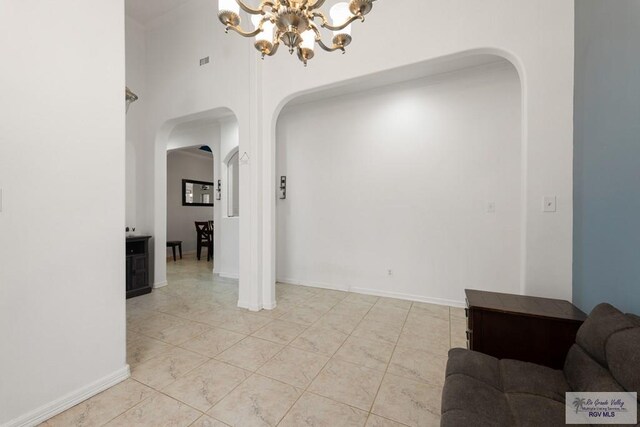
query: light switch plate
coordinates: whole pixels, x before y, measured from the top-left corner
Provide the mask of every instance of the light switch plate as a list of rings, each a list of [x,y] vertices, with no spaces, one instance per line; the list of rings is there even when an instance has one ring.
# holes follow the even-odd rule
[[[492,214],[496,212],[496,203],[492,201],[488,202],[487,203],[487,213],[488,213]]]
[[[545,196],[543,200],[543,212],[556,212],[557,208],[556,196]]]

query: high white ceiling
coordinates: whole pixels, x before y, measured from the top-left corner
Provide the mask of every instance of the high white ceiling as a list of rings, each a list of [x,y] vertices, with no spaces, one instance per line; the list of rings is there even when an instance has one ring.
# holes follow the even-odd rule
[[[180,6],[192,0],[125,0],[126,8],[126,14],[142,24],[146,24],[152,20],[179,6]],[[345,0],[326,0],[322,9],[328,16],[328,12],[332,5]],[[245,3],[253,7],[257,7],[261,3],[257,0],[245,0]],[[216,9],[217,11],[217,0],[210,0],[215,1]]]
[[[140,23],[145,24],[173,9],[186,3],[191,0],[126,0],[126,14]]]

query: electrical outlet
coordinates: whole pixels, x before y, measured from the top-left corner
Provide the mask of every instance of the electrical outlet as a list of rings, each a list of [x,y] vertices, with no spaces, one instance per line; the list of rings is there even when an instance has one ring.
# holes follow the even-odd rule
[[[392,276],[393,275],[393,271],[392,269],[388,269],[387,273],[388,273],[389,276]]]

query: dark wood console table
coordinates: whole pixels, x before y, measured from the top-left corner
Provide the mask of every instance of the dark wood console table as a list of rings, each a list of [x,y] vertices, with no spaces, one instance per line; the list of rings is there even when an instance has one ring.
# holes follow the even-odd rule
[[[126,237],[126,298],[129,298],[150,293],[152,288],[149,282],[149,240],[151,236]]]
[[[520,360],[544,365],[556,369],[562,369],[568,350],[575,341],[577,331],[586,318],[584,313],[567,301],[552,299],[491,292],[465,289],[467,304],[467,339],[469,348],[501,359],[506,358]]]

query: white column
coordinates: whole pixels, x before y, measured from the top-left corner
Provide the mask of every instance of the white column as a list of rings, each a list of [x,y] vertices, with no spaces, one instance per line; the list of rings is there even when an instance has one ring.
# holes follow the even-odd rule
[[[261,131],[263,137],[261,146],[263,152],[262,171],[262,192],[263,196],[262,217],[263,230],[262,235],[262,273],[261,277],[262,287],[263,309],[276,309],[276,295],[275,291],[276,273],[276,186],[277,179],[276,174],[276,124],[277,116],[270,107],[263,107],[263,117]]]
[[[261,148],[262,96],[261,84],[262,63],[257,57],[250,60],[249,103],[250,107],[248,117],[239,117],[239,126],[240,142],[239,146],[240,166],[240,277],[238,306],[257,312],[263,308],[262,287],[262,249],[261,245],[263,225],[262,220],[262,193],[261,180],[262,152]]]

